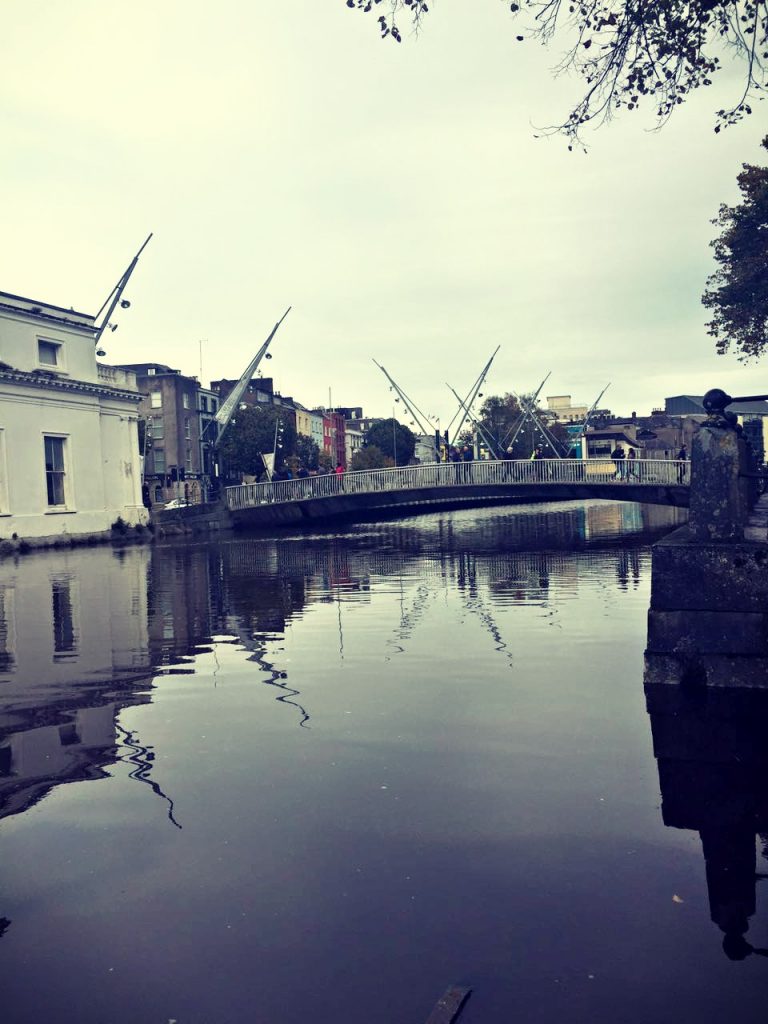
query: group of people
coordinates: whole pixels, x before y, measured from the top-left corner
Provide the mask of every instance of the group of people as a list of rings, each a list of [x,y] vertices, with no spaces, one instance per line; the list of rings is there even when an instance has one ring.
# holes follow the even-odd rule
[[[344,466],[339,462],[334,469],[311,469],[304,466],[299,466],[294,472],[286,465],[274,471],[271,478],[273,482],[330,475],[342,475],[345,471]]]
[[[634,464],[637,456],[634,448],[630,447],[626,453],[621,443],[617,443],[612,451],[610,456],[616,468],[616,476],[620,479],[629,479],[636,475]]]
[[[637,458],[637,454],[634,448],[630,446],[626,453],[621,443],[617,443],[610,455],[616,469],[616,475],[618,479],[627,480],[637,476],[635,463]],[[683,443],[675,458],[681,463],[685,463],[688,458],[687,447]],[[681,464],[678,468],[678,482],[682,483],[685,476],[685,467]]]

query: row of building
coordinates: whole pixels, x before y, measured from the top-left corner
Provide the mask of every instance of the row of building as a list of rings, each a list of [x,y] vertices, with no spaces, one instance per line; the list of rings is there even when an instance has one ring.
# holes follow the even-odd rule
[[[569,395],[547,397],[546,417],[551,422],[559,422],[572,437],[581,439],[583,451],[579,453],[586,458],[608,458],[612,449],[618,444],[634,448],[640,458],[665,459],[675,458],[680,449],[684,446],[690,451],[692,437],[699,424],[707,418],[702,396],[680,395],[666,398],[664,408],[656,408],[646,417],[633,412],[625,417],[613,415],[609,409],[588,410],[586,406],[573,405]],[[765,453],[768,448],[768,402],[762,401],[734,402],[729,408],[737,417],[761,464],[765,462]],[[583,427],[584,421],[591,411],[586,432]]]
[[[194,502],[207,500],[219,483],[213,445],[215,416],[237,381],[221,379],[204,388],[199,380],[157,362],[109,366],[97,362],[99,329],[94,316],[0,291],[0,541],[104,534],[115,526],[147,524],[146,499],[159,504],[180,496]],[[606,457],[618,441],[636,449],[641,458],[673,458],[706,414],[699,396],[676,396],[649,416],[614,417],[605,409],[594,414],[585,432],[586,407],[573,406],[569,396],[549,397],[546,415],[581,439],[583,457]],[[298,433],[314,440],[332,465],[349,466],[373,420],[364,418],[361,408],[310,409],[275,390],[271,378],[253,377],[241,399],[241,405],[276,405]],[[755,402],[732,406],[763,462],[766,445],[768,403]],[[421,451],[421,459],[434,459],[436,450],[428,437]]]
[[[228,379],[214,380],[207,389],[195,378],[161,363],[122,364],[118,370],[134,374],[141,397],[138,406],[143,477],[151,503],[161,503],[180,496],[194,503],[207,500],[219,488],[221,471],[226,470],[216,460],[213,442],[216,436],[215,415],[239,381]],[[274,406],[279,409],[281,419],[292,426],[297,433],[313,440],[332,465],[348,468],[356,451],[362,447],[365,430],[371,421],[363,418],[362,408],[309,409],[291,397],[276,392],[272,378],[258,376],[249,382],[240,400],[240,406]]]

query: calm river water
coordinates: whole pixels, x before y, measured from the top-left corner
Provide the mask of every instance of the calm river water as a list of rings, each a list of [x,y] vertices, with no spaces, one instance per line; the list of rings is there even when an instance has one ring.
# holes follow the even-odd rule
[[[592,503],[456,512],[348,528],[344,533],[34,554],[0,565],[0,1013],[3,1024],[230,1024],[423,1024],[449,984],[474,988],[460,1024],[698,1024],[765,1021],[768,1012],[768,905],[750,870],[738,881],[750,928],[735,960],[725,954],[698,830],[664,825],[660,781],[643,690],[643,656],[650,588],[650,543],[676,523],[672,510]],[[757,868],[768,871],[757,836]]]

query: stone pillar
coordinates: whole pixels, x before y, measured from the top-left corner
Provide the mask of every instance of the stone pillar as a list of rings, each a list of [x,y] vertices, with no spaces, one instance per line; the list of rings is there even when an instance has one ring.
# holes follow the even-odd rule
[[[742,539],[749,512],[749,497],[745,479],[740,476],[748,461],[746,443],[730,425],[705,422],[693,437],[692,448],[689,526],[693,539],[700,541],[725,541]]]

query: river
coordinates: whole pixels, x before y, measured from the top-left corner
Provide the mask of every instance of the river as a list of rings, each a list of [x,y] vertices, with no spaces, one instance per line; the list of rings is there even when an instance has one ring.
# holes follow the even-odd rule
[[[40,552],[0,564],[0,994],[3,1024],[235,1024],[423,1024],[449,984],[472,987],[460,1024],[700,1024],[766,1020],[768,908],[759,884],[744,956],[728,957],[712,911],[701,838],[695,829],[666,826],[643,684],[643,658],[650,591],[650,544],[680,521],[675,510],[592,502],[454,512],[350,527],[341,532]],[[757,871],[768,870],[757,836]]]

